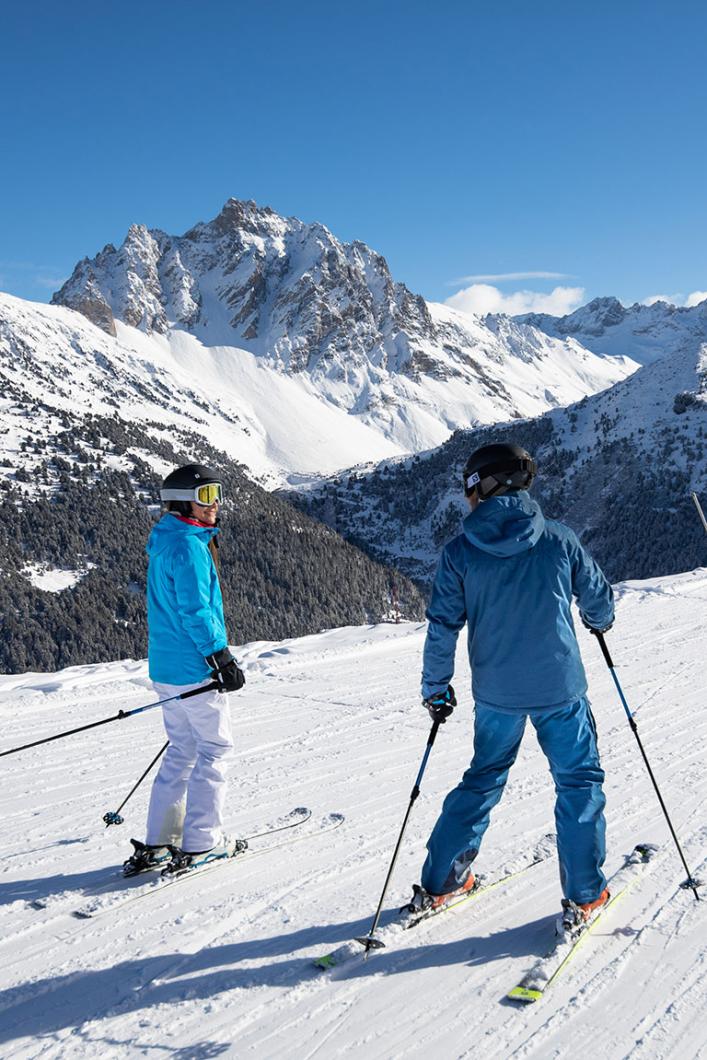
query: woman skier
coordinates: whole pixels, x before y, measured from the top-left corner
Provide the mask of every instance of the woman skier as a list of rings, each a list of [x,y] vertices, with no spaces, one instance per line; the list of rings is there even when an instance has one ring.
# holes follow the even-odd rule
[[[149,558],[147,594],[149,675],[160,698],[174,697],[209,681],[218,681],[219,688],[181,702],[177,699],[163,705],[163,718],[169,744],[151,791],[145,844],[133,839],[134,853],[124,864],[124,873],[130,876],[168,862],[166,871],[183,871],[200,864],[206,855],[210,859],[234,853],[236,841],[222,832],[222,814],[226,788],[227,761],[233,747],[227,697],[220,694],[239,690],[246,680],[229,650],[215,556],[218,511],[223,497],[219,475],[207,467],[193,464],[176,469],[164,480],[160,495],[168,510],[150,533],[147,548]]]
[[[536,473],[536,463],[524,449],[507,443],[484,446],[471,455],[464,470],[464,489],[472,512],[464,520],[462,533],[447,544],[441,555],[427,616],[429,624],[423,655],[422,697],[433,720],[444,722],[457,703],[451,683],[458,634],[466,623],[475,707],[474,756],[459,785],[448,794],[427,845],[428,854],[415,900],[422,908],[440,906],[475,886],[471,866],[518,751],[528,718],[549,763],[556,790],[555,816],[564,912],[585,920],[609,898],[602,867],[605,857],[604,776],[599,759],[595,724],[586,694],[587,684],[569,606],[575,596],[584,625],[604,633],[614,622],[613,594],[609,583],[568,526],[546,518],[527,491]]]

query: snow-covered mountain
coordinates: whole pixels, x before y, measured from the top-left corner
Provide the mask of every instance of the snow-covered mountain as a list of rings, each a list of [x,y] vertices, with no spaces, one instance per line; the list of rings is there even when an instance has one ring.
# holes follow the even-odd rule
[[[296,806],[309,806],[314,814],[293,845],[261,856],[261,839],[237,862],[174,885],[152,887],[152,895],[86,921],[70,914],[92,901],[110,902],[125,894],[117,869],[129,851],[128,836],[142,836],[151,778],[124,807],[125,825],[106,829],[101,815],[116,809],[165,740],[158,709],[4,759],[0,1049],[7,1060],[148,1060],[259,1057],[263,1060],[515,1058],[529,1060],[705,1060],[705,905],[679,886],[685,876],[597,643],[577,623],[606,774],[608,875],[638,841],[660,843],[659,861],[606,915],[539,1004],[516,1010],[502,999],[553,940],[561,893],[555,856],[458,910],[403,934],[389,946],[332,974],[316,973],[311,961],[369,929],[430,723],[418,701],[424,626],[405,623],[334,630],[300,639],[235,646],[248,684],[230,699],[237,749],[224,811],[229,830],[240,836],[258,832]],[[707,724],[703,688],[707,569],[680,576],[617,586],[617,621],[608,638],[621,681],[693,874],[706,878]],[[2,750],[153,701],[144,661],[124,661],[42,675],[0,676]],[[383,924],[410,896],[425,855],[424,845],[444,799],[469,761],[473,739],[468,665],[461,637],[454,682],[460,704],[437,737],[387,894]],[[552,826],[554,788],[537,741],[527,734],[478,856],[478,869],[489,876],[524,857]],[[321,834],[318,823],[332,810],[346,815],[342,827]]]
[[[108,415],[149,428],[155,437],[169,442],[184,431],[196,433],[246,467],[253,478],[271,486],[313,472],[331,474],[352,462],[378,460],[404,451],[370,427],[316,396],[303,377],[283,375],[243,349],[208,348],[186,332],[147,335],[118,321],[116,338],[105,333],[77,312],[62,307],[37,304],[0,294],[0,365],[2,428],[0,439],[0,459],[31,472],[35,464],[32,441],[89,414]],[[148,457],[157,472],[164,473],[164,463]]]
[[[158,482],[176,465],[194,461],[218,467],[225,485],[224,526],[221,569],[229,628],[245,637],[290,635],[379,618],[393,611],[393,594],[409,616],[420,615],[424,607],[415,587],[345,543],[338,534],[304,516],[254,482],[233,454],[249,457],[259,468],[272,466],[274,446],[287,446],[286,426],[292,431],[292,449],[313,453],[318,440],[330,460],[346,427],[349,447],[358,434],[361,451],[380,451],[380,439],[356,421],[306,395],[298,403],[299,384],[267,370],[232,364],[245,395],[219,397],[209,373],[213,353],[199,366],[199,344],[188,335],[187,370],[164,338],[151,338],[119,323],[126,341],[108,336],[75,311],[0,296],[0,491],[5,513],[0,525],[0,671],[18,672],[145,653],[145,542],[158,511]],[[281,416],[280,428],[255,414],[255,379],[276,401],[271,417]],[[339,460],[352,451],[339,445]]]
[[[549,335],[560,338],[573,337],[586,348],[598,354],[629,357],[641,364],[648,364],[685,346],[707,341],[707,299],[692,307],[679,307],[664,301],[658,301],[650,305],[636,304],[626,307],[614,297],[597,298],[570,314],[560,317],[544,314],[527,314],[513,319],[537,328]]]
[[[540,472],[533,488],[548,515],[568,521],[580,534],[613,579],[653,576],[687,570],[707,563],[707,540],[689,496],[692,489],[707,499],[707,342],[685,342],[608,390],[528,421],[455,433],[444,446],[401,462],[385,462],[372,469],[355,469],[294,498],[298,504],[380,558],[392,560],[423,583],[430,580],[441,544],[459,530],[460,520],[468,511],[460,486],[461,471],[469,454],[478,446],[503,439],[522,445],[537,457]]]
[[[400,451],[417,451],[443,442],[456,427],[535,415],[607,387],[636,368],[628,359],[596,357],[573,340],[551,338],[536,329],[504,317],[489,323],[425,301],[392,278],[385,259],[361,242],[340,243],[325,226],[282,217],[269,208],[231,198],[213,221],[198,224],[180,237],[134,224],[121,247],[106,246],[95,258],[82,260],[52,302],[77,310],[110,335],[123,338],[120,322],[149,336],[192,336],[203,347],[223,351],[216,356],[226,390],[229,386],[229,357],[239,364],[243,353],[227,354],[226,349],[244,350],[281,376],[298,379],[305,390],[370,427]],[[199,358],[192,375],[196,378],[205,358]]]

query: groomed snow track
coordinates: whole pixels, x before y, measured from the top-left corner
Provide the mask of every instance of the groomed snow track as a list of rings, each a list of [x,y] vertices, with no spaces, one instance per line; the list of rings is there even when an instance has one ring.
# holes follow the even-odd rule
[[[334,810],[347,815],[342,828],[204,877],[88,922],[69,914],[126,857],[129,835],[142,836],[148,790],[141,789],[126,809],[126,824],[105,830],[101,815],[117,805],[164,739],[158,711],[3,759],[3,854],[0,866],[0,1054],[5,1057],[331,1058],[465,1057],[680,1058],[706,1057],[707,907],[679,888],[682,871],[597,644],[581,632],[607,780],[610,872],[640,840],[663,844],[657,864],[604,921],[541,1004],[519,1009],[503,997],[548,944],[560,896],[555,859],[458,911],[411,931],[397,946],[327,975],[314,971],[311,958],[368,929],[426,738],[429,721],[418,705],[418,674],[424,627],[409,624],[337,630],[281,644],[252,644],[238,653],[247,668],[248,685],[230,700],[237,745],[227,809],[230,824],[243,834],[299,805],[313,807],[313,821]],[[693,871],[706,876],[707,718],[704,707],[704,632],[707,616],[707,569],[620,587],[617,624],[608,637],[618,672]],[[152,700],[144,664],[127,662],[0,679],[1,750]],[[461,649],[456,682],[461,704],[437,739],[392,884],[388,907],[404,901],[418,875],[426,837],[446,791],[458,780],[470,753],[472,725],[467,666]],[[530,729],[478,861],[481,870],[507,862],[551,829],[553,794],[547,768]],[[29,904],[60,892],[64,897],[38,910]]]

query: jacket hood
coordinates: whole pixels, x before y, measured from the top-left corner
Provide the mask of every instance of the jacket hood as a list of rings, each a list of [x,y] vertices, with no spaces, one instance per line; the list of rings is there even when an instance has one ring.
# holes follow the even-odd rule
[[[463,533],[474,546],[492,555],[500,557],[510,557],[531,549],[543,534],[545,527],[545,519],[539,506],[525,490],[494,497],[482,503],[463,520]]]
[[[146,548],[149,557],[155,555],[187,536],[194,536],[201,537],[206,544],[211,537],[219,532],[218,527],[212,527],[198,526],[181,520],[170,513],[165,513],[160,520],[153,528],[149,536]]]

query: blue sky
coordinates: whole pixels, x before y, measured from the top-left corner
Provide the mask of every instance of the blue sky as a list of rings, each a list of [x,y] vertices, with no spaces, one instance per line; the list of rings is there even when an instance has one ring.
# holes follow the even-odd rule
[[[8,1],[3,7],[0,103],[4,160],[0,172],[0,289],[45,301],[79,258],[94,255],[106,242],[120,243],[132,221],[176,233],[215,215],[228,197],[249,198],[306,221],[321,220],[341,239],[362,239],[386,256],[395,278],[431,299],[496,299],[521,311],[527,305],[566,307],[599,294],[615,294],[626,302],[663,294],[683,302],[691,292],[707,290],[707,79],[704,72],[707,37],[707,10],[701,2],[522,0],[446,0],[261,1],[177,0],[111,4]]]

